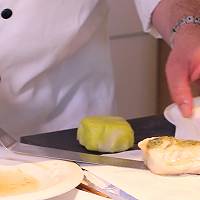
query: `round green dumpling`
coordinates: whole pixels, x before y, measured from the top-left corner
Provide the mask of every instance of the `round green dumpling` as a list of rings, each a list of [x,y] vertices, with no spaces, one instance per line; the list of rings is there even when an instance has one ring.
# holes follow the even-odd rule
[[[84,146],[85,146],[85,148],[92,151],[107,152],[118,152],[126,150],[130,148],[134,145],[134,132],[132,128],[128,122],[124,119],[122,117],[114,116],[90,116],[92,117],[87,117],[83,118],[78,128],[77,133],[77,140],[78,138],[80,144]]]

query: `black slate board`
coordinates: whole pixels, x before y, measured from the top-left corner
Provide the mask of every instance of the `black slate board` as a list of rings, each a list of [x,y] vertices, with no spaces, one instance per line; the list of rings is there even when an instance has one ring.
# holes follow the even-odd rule
[[[53,132],[45,133],[29,136],[25,136],[21,138],[21,142],[23,143],[41,146],[54,148],[67,150],[86,153],[103,154],[101,153],[89,151],[84,147],[80,145],[76,138],[77,129],[68,129],[70,130],[65,130]],[[137,144],[140,141],[148,137],[159,136],[174,136],[175,132],[175,126],[173,125],[165,119],[164,115],[154,115],[156,116],[151,116],[140,118],[138,118],[127,120],[129,122],[133,129],[135,134],[135,144],[133,148],[130,149],[138,149]]]

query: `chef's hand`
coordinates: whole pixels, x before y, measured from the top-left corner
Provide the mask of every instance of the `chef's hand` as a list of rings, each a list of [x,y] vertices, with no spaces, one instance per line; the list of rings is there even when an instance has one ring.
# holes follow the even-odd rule
[[[166,72],[168,84],[172,99],[176,103],[177,103],[184,117],[189,117],[192,115],[193,103],[193,98],[190,87],[190,83],[195,82],[200,89],[200,25],[188,24],[179,28],[175,36],[174,41],[174,47],[169,56],[166,66]]]
[[[193,82],[197,84],[200,88],[200,25],[196,24],[185,24],[177,29],[177,32],[174,38],[174,47],[169,56],[166,66],[166,72],[168,83],[169,88],[173,101],[178,104],[178,105],[181,110],[184,117],[188,117],[192,116],[193,104],[193,98],[190,87],[190,83]],[[182,19],[189,16],[200,16],[200,0],[161,0],[158,4],[154,10],[152,14],[152,22],[165,41],[170,45],[171,32],[173,27]]]

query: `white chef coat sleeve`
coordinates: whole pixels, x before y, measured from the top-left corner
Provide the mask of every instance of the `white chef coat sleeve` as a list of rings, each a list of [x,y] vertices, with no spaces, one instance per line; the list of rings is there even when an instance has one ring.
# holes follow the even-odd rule
[[[161,36],[151,22],[151,16],[153,12],[153,11],[158,4],[161,0],[134,0],[138,13],[139,16],[142,24],[143,28],[144,31],[149,33],[155,37],[156,38],[161,38]]]

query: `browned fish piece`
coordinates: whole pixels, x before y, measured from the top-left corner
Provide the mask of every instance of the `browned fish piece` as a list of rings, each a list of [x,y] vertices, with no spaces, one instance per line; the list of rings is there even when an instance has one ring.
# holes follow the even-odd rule
[[[178,139],[171,137],[164,136],[162,137],[154,137],[145,139],[137,144],[143,153],[143,158],[144,162],[151,171],[156,174],[165,175],[188,174],[200,174],[200,141],[192,140],[188,140]]]

